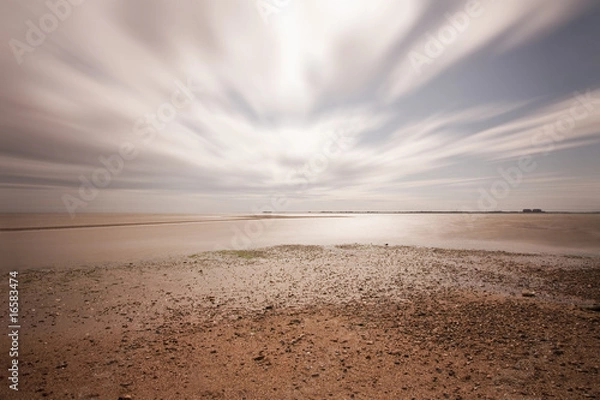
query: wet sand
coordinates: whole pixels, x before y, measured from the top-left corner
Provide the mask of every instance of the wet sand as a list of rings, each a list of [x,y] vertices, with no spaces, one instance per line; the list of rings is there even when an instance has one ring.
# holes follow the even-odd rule
[[[512,214],[487,214],[459,215],[455,214],[329,215],[272,215],[268,216],[214,215],[83,215],[72,220],[66,215],[37,215],[3,216],[0,220],[5,231],[0,231],[0,271],[4,273],[12,269],[45,268],[76,268],[82,265],[95,265],[102,263],[140,262],[190,254],[200,251],[253,248],[286,244],[329,245],[349,243],[425,246],[458,249],[495,250],[557,254],[600,255],[600,214],[552,214],[534,215]]]
[[[67,214],[17,214],[0,214],[0,232],[48,230],[79,228],[119,227],[136,226],[151,226],[167,224],[176,225],[189,223],[218,222],[228,222],[232,221],[279,218],[316,218],[320,216],[308,215],[247,215],[225,214],[96,214],[81,214],[72,218]]]
[[[549,255],[443,249],[403,246],[330,245],[326,246],[279,246],[253,250],[202,252],[156,261],[22,271],[19,276],[21,303],[22,335],[20,349],[21,376],[19,397],[8,391],[6,372],[1,372],[0,398],[97,399],[399,399],[577,399],[600,398],[600,315],[591,307],[600,302],[600,256]],[[6,350],[9,338],[3,334],[0,347]],[[6,298],[7,285],[2,286],[0,295]],[[0,311],[4,321],[8,311]]]

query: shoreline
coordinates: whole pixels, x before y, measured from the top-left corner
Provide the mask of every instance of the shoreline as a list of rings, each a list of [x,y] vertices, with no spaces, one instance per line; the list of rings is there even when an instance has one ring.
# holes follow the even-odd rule
[[[587,307],[600,303],[600,257],[541,255],[396,246],[343,245],[335,246],[310,246],[288,245],[251,250],[204,252],[165,261],[63,269],[20,271],[22,338],[20,360],[22,364],[21,391],[37,398],[73,398],[99,399],[129,396],[134,399],[172,398],[187,399],[332,398],[336,399],[441,398],[589,398],[600,397],[598,382],[600,359],[600,314]],[[9,390],[6,384],[0,388],[0,397]],[[7,345],[8,337],[3,337],[0,346]]]
[[[319,218],[319,216],[311,216],[264,214],[249,215],[245,214],[200,215],[188,214],[175,214],[171,215],[165,214],[97,214],[84,214],[75,218],[68,218],[63,214],[40,214],[36,219],[36,214],[0,214],[2,221],[0,225],[0,232],[14,232],[67,229],[140,226],[171,225],[217,222],[227,222],[266,219]],[[106,219],[117,221],[109,222],[95,222]],[[75,222],[82,219],[90,222]]]

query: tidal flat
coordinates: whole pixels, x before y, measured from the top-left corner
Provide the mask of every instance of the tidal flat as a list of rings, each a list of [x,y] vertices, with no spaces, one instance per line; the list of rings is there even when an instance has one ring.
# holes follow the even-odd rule
[[[397,398],[438,399],[481,399],[600,398],[600,312],[600,256],[519,253],[502,251],[446,249],[431,247],[357,244],[336,245],[282,245],[251,249],[197,252],[161,260],[22,270],[19,275],[21,332],[20,355],[20,392],[25,398],[76,399],[323,399],[386,399]],[[0,386],[0,398],[11,398],[7,384]],[[3,334],[0,346],[7,349],[9,338]],[[6,297],[7,286],[0,288],[0,295]],[[0,373],[6,383],[7,371]],[[0,311],[6,321],[7,310]]]

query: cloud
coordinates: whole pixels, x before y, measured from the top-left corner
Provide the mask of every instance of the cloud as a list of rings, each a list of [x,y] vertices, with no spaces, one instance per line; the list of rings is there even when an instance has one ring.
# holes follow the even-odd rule
[[[80,200],[77,210],[222,212],[251,210],[259,200],[278,192],[286,194],[297,209],[331,206],[345,209],[374,207],[435,208],[449,204],[456,208],[471,204],[479,186],[497,178],[498,165],[512,165],[522,154],[535,156],[541,167],[526,177],[526,184],[539,189],[541,199],[550,189],[536,180],[539,174],[562,177],[555,185],[568,188],[568,179],[597,187],[599,165],[588,149],[600,149],[600,81],[596,71],[600,63],[589,43],[597,39],[600,8],[590,1],[554,2],[481,2],[477,16],[471,16],[460,33],[455,22],[474,7],[472,2],[376,1],[289,1],[265,20],[253,2],[213,1],[181,1],[176,7],[165,1],[115,1],[74,3],[59,1],[4,2],[0,7],[4,29],[0,37],[8,45],[0,55],[0,129],[0,185],[2,210],[65,211],[65,196]],[[415,51],[426,55],[425,44],[449,27],[457,30],[456,37],[418,73],[409,55]],[[599,208],[600,204],[587,196],[584,200],[557,198],[546,203],[559,208]],[[587,117],[570,122],[566,119],[577,100],[576,92],[588,97],[588,105],[577,106]],[[92,200],[81,197],[82,182],[92,182],[97,192]],[[63,7],[55,29],[44,33],[50,17],[58,5]],[[28,43],[34,29],[42,33],[35,46]],[[340,152],[331,151],[341,136],[347,142]],[[116,172],[104,177],[99,170],[107,168],[108,159]],[[29,47],[27,51],[14,53],[15,40]],[[546,62],[561,53],[567,61]],[[104,187],[93,183],[94,178],[109,180]],[[516,189],[510,204],[523,200]],[[572,171],[560,170],[569,158]],[[127,148],[135,150],[135,156],[124,157]],[[544,133],[550,125],[555,133]]]
[[[396,65],[386,86],[388,98],[394,99],[418,88],[454,66],[462,60],[467,59],[474,53],[483,49],[490,53],[505,53],[519,46],[523,46],[593,7],[593,2],[585,1],[549,3],[543,0],[534,0],[524,1],[512,0],[501,2],[490,0],[454,2],[453,7],[438,13],[424,15],[422,25],[427,29],[420,29],[416,39],[406,44],[399,55],[399,61]],[[428,60],[423,64],[417,60]]]

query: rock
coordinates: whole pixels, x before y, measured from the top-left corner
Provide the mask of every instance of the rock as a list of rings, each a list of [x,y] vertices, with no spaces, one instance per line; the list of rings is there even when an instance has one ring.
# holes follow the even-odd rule
[[[600,312],[600,304],[593,304],[595,305],[590,305],[582,307],[585,310],[589,311]]]
[[[118,400],[131,400],[134,398],[130,395],[122,395],[118,397]]]
[[[522,291],[522,296],[525,297],[535,297],[536,295],[536,293],[532,291],[531,291],[526,290]]]

